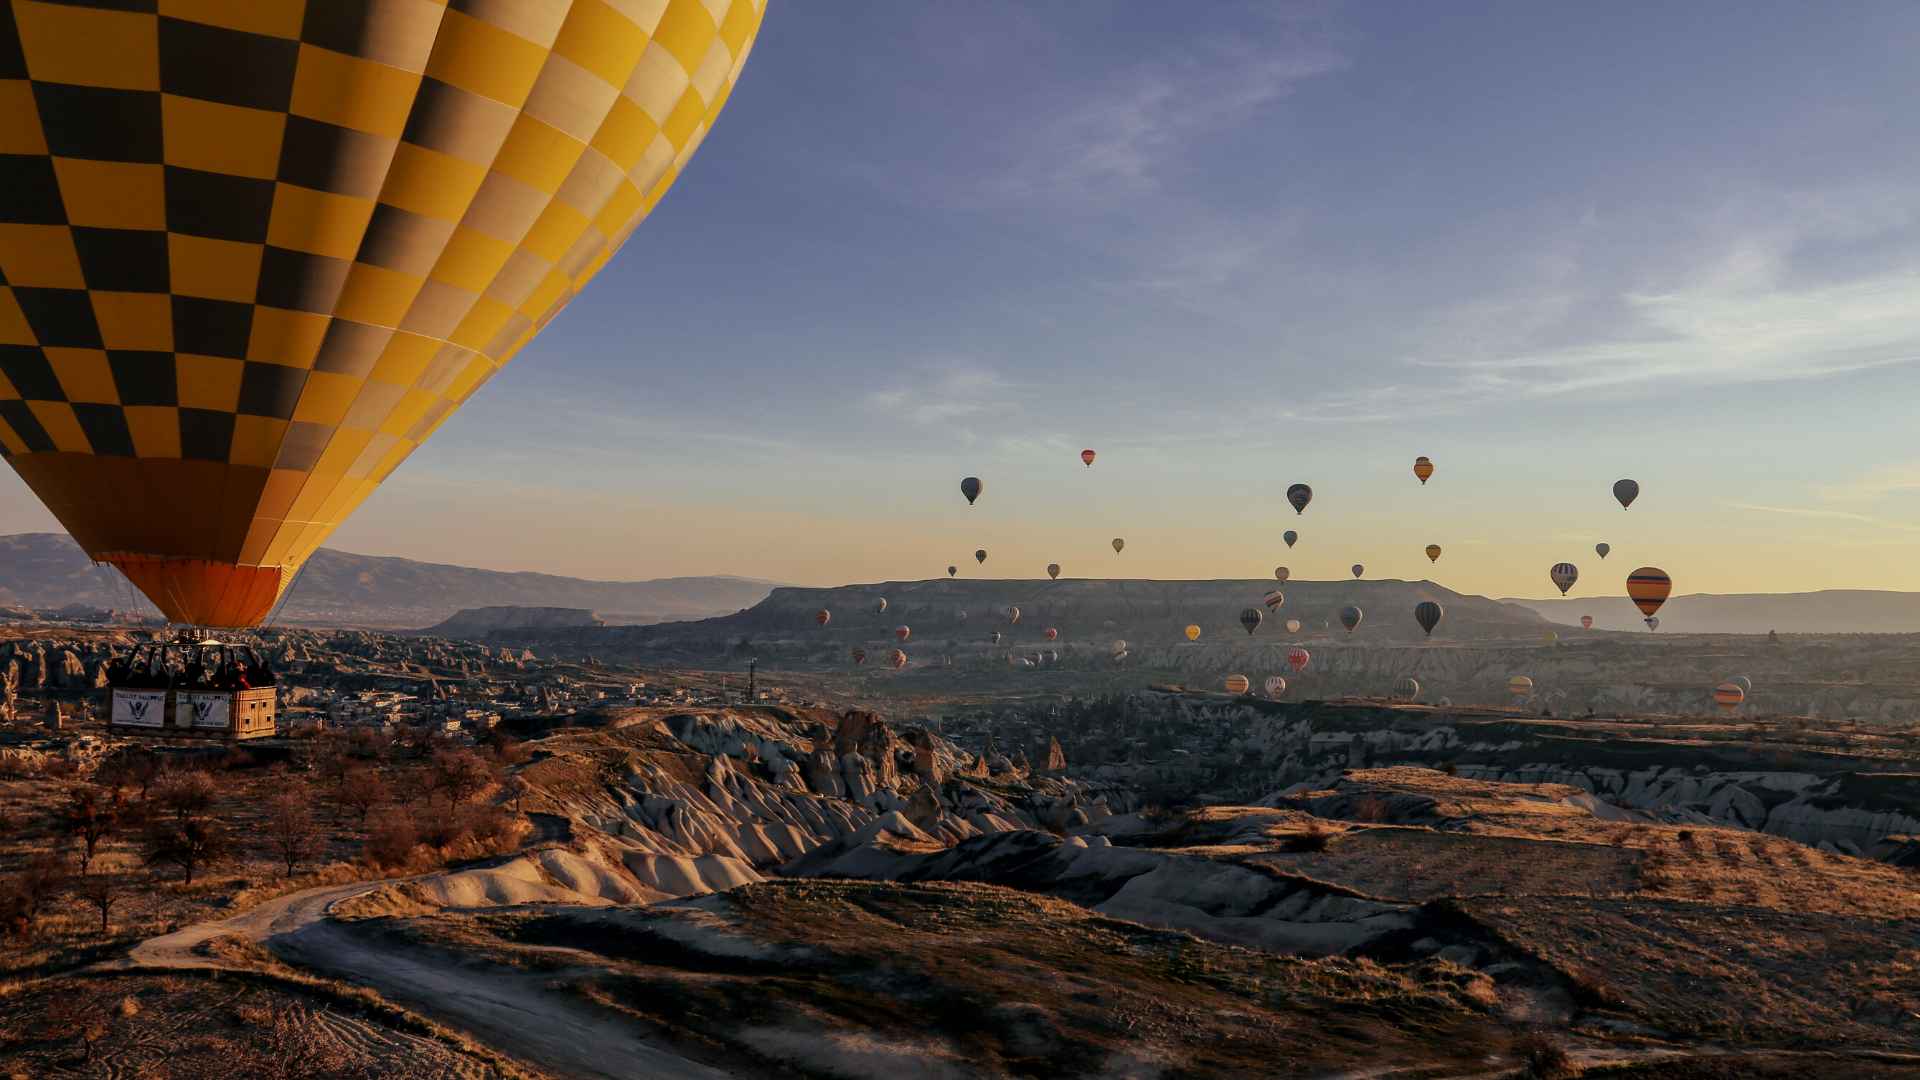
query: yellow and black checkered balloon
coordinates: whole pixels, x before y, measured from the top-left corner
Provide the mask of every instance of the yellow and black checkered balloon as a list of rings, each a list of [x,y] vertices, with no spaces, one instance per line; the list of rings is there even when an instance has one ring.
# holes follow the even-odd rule
[[[398,464],[568,302],[622,244],[680,173],[726,101],[760,25],[765,0],[0,0],[0,451],[92,556],[119,566],[172,620],[220,627],[258,624],[302,561]]]

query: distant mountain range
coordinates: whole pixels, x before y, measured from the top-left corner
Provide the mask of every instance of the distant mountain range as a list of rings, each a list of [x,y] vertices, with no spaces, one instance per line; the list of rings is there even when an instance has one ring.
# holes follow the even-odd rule
[[[1770,594],[1696,594],[1673,596],[1659,611],[1660,633],[1764,633],[1771,629],[1783,633],[1920,633],[1920,593],[1865,590],[1825,590],[1813,592]],[[1559,600],[1508,600],[1504,602],[1529,608],[1558,623],[1577,625],[1582,614],[1592,614],[1597,628],[1616,630],[1645,630],[1640,612],[1623,596]]]
[[[598,581],[538,573],[495,571],[397,558],[361,555],[322,548],[304,565],[275,621],[284,623],[420,629],[443,621],[463,609],[505,605],[588,609],[608,623],[636,624],[708,617],[740,610],[764,599],[776,583],[729,576],[682,577],[622,582]],[[0,536],[0,604],[43,609],[80,605],[154,613],[152,607],[113,570],[95,566],[68,536],[49,532]]]

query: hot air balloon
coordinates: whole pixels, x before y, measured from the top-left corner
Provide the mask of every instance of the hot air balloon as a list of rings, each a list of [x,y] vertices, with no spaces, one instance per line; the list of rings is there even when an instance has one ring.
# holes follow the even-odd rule
[[[1530,677],[1523,675],[1515,675],[1510,678],[1507,685],[1509,693],[1516,698],[1524,698],[1532,694],[1534,687],[1534,682]]]
[[[957,567],[950,564],[947,570],[949,577],[954,577],[957,573]]]
[[[1243,674],[1234,674],[1227,677],[1224,683],[1225,689],[1232,694],[1246,694],[1250,689],[1251,685],[1249,679]]]
[[[987,558],[987,551],[984,549],[978,549],[974,554],[977,563],[984,564]]]
[[[1043,635],[1047,641],[1057,640],[1059,633],[1057,628],[1048,627],[1044,630]]]
[[[1122,654],[1128,651],[1128,645],[1126,641],[1122,639],[1117,639],[1110,644],[1110,652],[1117,655]]]
[[[1050,579],[1058,580],[1061,569],[1058,563],[1051,563],[1047,566],[1046,571]]]
[[[1060,653],[1056,650],[1049,650],[1046,655],[1049,663],[1058,663],[1060,659]]]
[[[1288,664],[1297,674],[1305,670],[1311,659],[1310,654],[1305,648],[1295,647],[1289,650],[1287,656]]]
[[[983,483],[976,477],[965,477],[960,484],[960,489],[969,504],[973,505],[983,490]]]
[[[864,663],[867,657],[867,652],[862,648],[856,647],[852,649],[850,654],[853,661],[856,666]]]
[[[1284,566],[1279,566],[1275,568],[1274,575],[1277,581],[1283,584],[1287,581],[1290,575],[1290,571],[1288,567]]]
[[[1740,685],[1730,680],[1718,685],[1713,691],[1713,700],[1718,707],[1725,712],[1732,713],[1744,702],[1746,693]]]
[[[1001,644],[1004,635],[999,631],[995,631],[990,634],[990,640],[991,644],[996,645]]]
[[[1361,577],[1364,573],[1364,565],[1356,563],[1352,565],[1351,570],[1353,576],[1357,579]]]
[[[1752,684],[1751,679],[1745,676],[1735,676],[1727,680],[1740,687],[1744,695],[1751,695],[1752,691]]]
[[[1414,615],[1417,623],[1429,638],[1434,628],[1440,623],[1444,615],[1444,610],[1440,604],[1434,601],[1429,600],[1420,602],[1415,606]]]
[[[1190,624],[1183,630],[1186,637],[1190,642],[1195,641],[1201,636],[1201,628],[1196,624]]]
[[[1006,610],[1008,621],[1012,624],[1018,624],[1021,614],[1020,609],[1016,606],[1009,606]]]
[[[1625,510],[1634,502],[1639,492],[1639,486],[1636,481],[1629,479],[1621,479],[1613,485],[1613,494]]]
[[[1595,550],[1598,556],[1602,559],[1606,558],[1611,549],[1609,544],[1603,542],[1595,545]]]
[[[169,5],[165,18],[56,4],[5,19],[8,97],[0,275],[5,284],[0,443],[8,462],[92,559],[114,565],[174,624],[246,628],[264,620],[312,552],[435,430],[578,293],[662,198],[726,102],[762,20],[760,0],[667,0],[646,5],[406,5],[409,9],[314,3],[304,26],[290,4]]]
[[[968,612],[964,609],[957,609],[955,613],[956,620],[960,622],[965,622],[968,617]]]
[[[1660,621],[1657,616],[1650,616],[1643,620],[1647,625],[1650,631],[1657,631]]]
[[[884,596],[877,599],[876,609],[876,613],[884,614],[888,608],[888,601]]]
[[[895,648],[890,655],[890,663],[893,668],[897,670],[904,668],[908,662],[908,654],[901,650]]]
[[[1080,457],[1084,465],[1090,468],[1096,457],[1096,452],[1091,448],[1082,450]]]
[[[1298,539],[1298,533],[1293,530],[1286,530],[1283,534],[1283,540],[1290,549],[1295,545]]]
[[[894,633],[898,640],[904,642],[910,639],[911,635],[911,628],[906,625],[902,625],[895,628]]]
[[[1436,544],[1430,544],[1425,547],[1425,552],[1430,561],[1436,563],[1442,552],[1442,548]]]
[[[814,618],[817,624],[821,626],[827,626],[831,619],[831,614],[829,610],[823,608],[817,612]]]
[[[1550,645],[1557,645],[1559,638],[1557,631],[1549,630],[1544,633],[1544,640]]]
[[[1240,612],[1239,621],[1249,635],[1255,633],[1263,620],[1263,612],[1258,608],[1249,607]]]
[[[1302,483],[1295,483],[1286,490],[1286,498],[1298,514],[1302,514],[1312,498],[1312,490],[1309,485]]]
[[[1434,470],[1434,465],[1427,456],[1420,456],[1415,459],[1413,468],[1414,473],[1424,487]]]
[[[1549,571],[1550,580],[1560,591],[1564,596],[1577,580],[1579,575],[1578,568],[1574,564],[1563,562],[1553,564]]]
[[[1653,567],[1640,567],[1627,577],[1626,588],[1629,597],[1646,618],[1650,629],[1657,628],[1657,623],[1652,620],[1671,592],[1672,584],[1670,577],[1661,569]]]
[[[1583,628],[1589,630],[1593,627],[1594,620],[1591,615],[1584,615],[1580,617],[1580,622]]]
[[[1339,619],[1350,635],[1363,620],[1363,610],[1356,605],[1347,605],[1340,610]]]
[[[1416,700],[1420,692],[1420,685],[1416,679],[1409,676],[1397,680],[1393,688],[1393,696],[1398,699],[1410,702]]]
[[[1299,619],[1288,619],[1285,624],[1286,630],[1290,633],[1298,633],[1303,625]]]
[[[1273,590],[1264,595],[1263,602],[1268,609],[1276,609],[1284,605],[1285,599],[1284,594],[1279,590]]]
[[[1113,549],[1116,554],[1123,551],[1125,544],[1125,539],[1116,537],[1111,541]]]
[[[1284,677],[1277,675],[1268,677],[1264,682],[1263,689],[1269,698],[1278,699],[1286,693],[1287,683]]]

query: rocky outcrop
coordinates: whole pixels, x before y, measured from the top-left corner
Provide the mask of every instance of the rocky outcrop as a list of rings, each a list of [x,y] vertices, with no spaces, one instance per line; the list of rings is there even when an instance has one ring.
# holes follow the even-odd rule
[[[570,628],[603,626],[605,622],[589,609],[546,607],[497,606],[463,609],[447,619],[420,632],[427,635],[452,638],[483,639],[495,631],[516,631],[521,632]],[[516,662],[517,652],[501,647],[499,658],[502,662]]]

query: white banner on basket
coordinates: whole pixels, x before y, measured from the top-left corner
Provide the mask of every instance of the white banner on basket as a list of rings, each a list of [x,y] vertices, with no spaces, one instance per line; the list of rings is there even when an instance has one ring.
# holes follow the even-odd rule
[[[230,727],[230,695],[222,693],[181,693],[178,698],[180,713],[188,719],[188,727],[225,730]]]
[[[113,691],[111,722],[116,725],[148,727],[164,727],[166,690],[145,691],[118,689]]]

